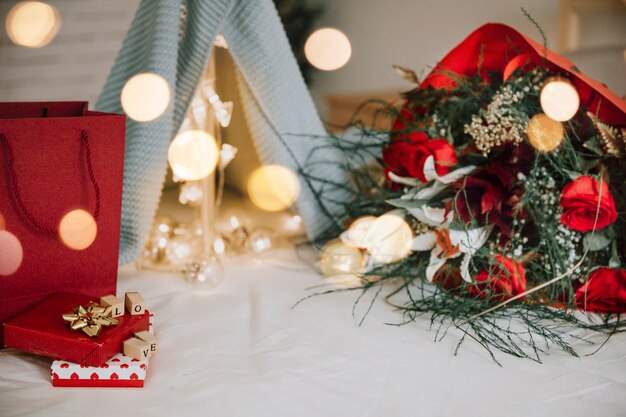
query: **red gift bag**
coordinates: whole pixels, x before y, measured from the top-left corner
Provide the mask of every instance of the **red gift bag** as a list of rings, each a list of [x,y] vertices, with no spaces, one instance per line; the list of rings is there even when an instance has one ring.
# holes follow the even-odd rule
[[[121,115],[89,111],[86,102],[42,102],[38,103],[0,103],[0,323],[4,323],[52,293],[69,291],[96,297],[115,292],[117,276],[124,154],[125,116]],[[4,346],[2,332],[0,332],[0,347]]]

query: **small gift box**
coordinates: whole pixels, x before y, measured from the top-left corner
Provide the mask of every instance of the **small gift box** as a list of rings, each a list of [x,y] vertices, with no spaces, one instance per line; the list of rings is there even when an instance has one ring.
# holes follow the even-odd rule
[[[70,322],[65,321],[63,317],[74,312],[77,306],[88,306],[93,301],[92,297],[79,294],[63,293],[56,293],[10,321],[4,324],[5,346],[88,366],[99,366],[121,351],[123,342],[137,332],[149,330],[149,312],[138,315],[126,314],[116,318],[117,324],[104,327],[100,330],[98,336],[90,337],[83,330],[72,331],[69,326]]]
[[[149,359],[141,360],[133,359],[122,354],[118,353],[99,367],[94,367],[82,365],[62,360],[54,360],[51,366],[51,371],[52,385],[56,387],[143,387],[147,372],[149,363]],[[154,315],[149,312],[150,328],[149,332],[153,333],[154,319]]]
[[[142,360],[133,359],[122,354],[118,353],[99,367],[88,366],[61,360],[57,360],[52,363],[51,370],[52,385],[56,387],[143,387],[146,376],[149,361],[148,359]]]

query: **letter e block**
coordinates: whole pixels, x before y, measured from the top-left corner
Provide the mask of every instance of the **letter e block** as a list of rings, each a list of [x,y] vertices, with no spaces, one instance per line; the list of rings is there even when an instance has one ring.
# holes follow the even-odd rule
[[[149,344],[151,349],[151,354],[157,353],[159,344],[159,339],[154,335],[148,331],[142,331],[134,334],[135,337]]]
[[[142,315],[145,311],[145,301],[139,292],[127,292],[125,296],[125,304],[126,308],[131,315]]]

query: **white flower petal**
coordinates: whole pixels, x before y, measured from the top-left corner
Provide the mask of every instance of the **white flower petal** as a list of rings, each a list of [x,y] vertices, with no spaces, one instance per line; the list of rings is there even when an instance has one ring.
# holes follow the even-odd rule
[[[432,155],[426,158],[424,165],[423,170],[425,178],[429,181],[435,180],[436,181],[443,184],[449,184],[456,181],[466,175],[472,172],[477,167],[473,166],[468,166],[460,168],[456,170],[451,171],[443,176],[439,176],[436,170],[435,161]]]
[[[416,251],[427,251],[432,249],[436,244],[437,238],[435,232],[429,232],[416,236],[412,241],[411,246],[411,250]]]
[[[415,194],[415,199],[426,200],[433,198],[440,192],[446,188],[446,186],[438,183],[433,183],[432,185],[421,189]]]
[[[461,259],[460,271],[462,279],[467,282],[472,282],[472,278],[469,272],[469,268],[471,259],[471,255],[469,254],[464,254],[462,261]]]
[[[446,258],[439,258],[436,250],[433,250],[431,253],[429,264],[425,272],[427,280],[432,283],[435,275],[440,268],[446,264]]]
[[[474,171],[476,167],[471,165],[469,166],[463,167],[456,170],[450,172],[442,176],[438,179],[441,183],[448,184],[452,183],[469,174]]]
[[[390,171],[388,174],[389,178],[394,182],[400,184],[411,186],[416,186],[422,184],[422,183],[419,179],[410,177],[402,177],[398,175],[397,175]]]
[[[467,230],[449,230],[450,240],[453,245],[458,246],[461,252],[472,255],[478,251],[486,242],[493,228],[493,225],[490,226]]]
[[[450,212],[446,213],[446,210],[443,208],[438,208],[427,206],[421,206],[423,207],[408,209],[408,210],[416,219],[425,224],[432,226],[439,226],[445,223],[451,222],[454,213]]]
[[[424,175],[427,181],[438,180],[439,178],[438,173],[437,175],[434,159],[432,155],[427,157],[424,163],[423,170]]]

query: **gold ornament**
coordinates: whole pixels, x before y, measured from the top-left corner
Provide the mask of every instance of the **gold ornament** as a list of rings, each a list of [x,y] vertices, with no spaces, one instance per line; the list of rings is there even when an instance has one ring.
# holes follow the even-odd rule
[[[564,136],[564,130],[561,123],[552,119],[543,113],[539,113],[532,117],[527,126],[527,135],[531,145],[540,151],[547,152],[553,151],[555,149],[562,143]]]

